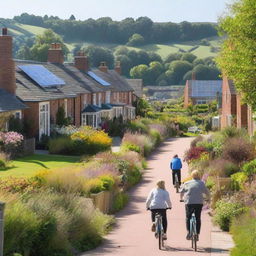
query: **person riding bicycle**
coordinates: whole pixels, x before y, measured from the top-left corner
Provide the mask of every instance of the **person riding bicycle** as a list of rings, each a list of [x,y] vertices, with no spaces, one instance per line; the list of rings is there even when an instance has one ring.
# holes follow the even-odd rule
[[[165,188],[165,181],[161,180],[160,180],[156,183],[157,187],[151,190],[147,198],[146,202],[146,206],[147,210],[151,210],[152,228],[151,227],[152,232],[155,232],[156,227],[155,222],[155,217],[157,213],[161,215],[162,217],[162,222],[163,226],[164,234],[163,238],[166,240],[167,238],[166,234],[167,228],[167,221],[166,210],[172,208],[172,204],[169,195],[168,191]]]
[[[192,215],[193,211],[195,213],[197,234],[199,237],[201,226],[201,213],[203,205],[204,197],[204,195],[207,200],[210,198],[210,193],[205,184],[200,178],[200,174],[198,170],[195,170],[191,172],[192,180],[190,180],[184,183],[180,191],[180,201],[183,201],[183,197],[184,197],[186,216],[186,228],[188,233],[187,234],[186,239],[190,241],[190,219]],[[197,239],[198,241],[198,236]]]
[[[175,154],[170,163],[170,168],[172,171],[172,181],[174,186],[175,184],[175,174],[177,174],[179,183],[180,186],[181,184],[181,172],[182,164],[181,159],[177,156],[179,155]]]

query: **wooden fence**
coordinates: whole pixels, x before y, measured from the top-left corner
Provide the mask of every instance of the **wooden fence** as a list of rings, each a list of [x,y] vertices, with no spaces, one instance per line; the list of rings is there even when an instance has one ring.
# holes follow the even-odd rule
[[[93,201],[95,207],[99,209],[102,212],[107,214],[111,212],[112,210],[113,203],[115,194],[113,191],[103,191],[96,194],[91,194],[91,197]]]

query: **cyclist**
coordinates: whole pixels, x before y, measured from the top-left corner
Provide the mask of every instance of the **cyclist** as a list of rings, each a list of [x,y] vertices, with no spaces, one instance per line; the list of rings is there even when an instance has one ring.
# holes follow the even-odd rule
[[[175,184],[175,174],[177,174],[179,183],[180,186],[181,184],[181,172],[182,164],[181,159],[177,156],[179,155],[175,154],[170,163],[170,168],[172,171],[172,181],[174,186]]]
[[[197,235],[199,236],[201,227],[201,212],[203,205],[204,195],[208,201],[209,197],[210,199],[210,194],[204,183],[200,178],[200,174],[198,170],[195,170],[191,172],[192,180],[185,182],[182,187],[180,191],[180,201],[183,201],[183,196],[184,198],[186,214],[186,222],[187,234],[186,239],[190,241],[190,219],[192,215],[193,212],[195,212],[196,222]],[[198,236],[197,239],[198,241]]]
[[[160,180],[156,183],[157,187],[151,190],[147,198],[146,203],[147,210],[151,210],[152,228],[151,227],[152,232],[155,232],[156,227],[155,222],[155,217],[157,213],[161,215],[162,217],[162,221],[164,232],[163,238],[166,240],[167,238],[166,234],[167,228],[167,221],[166,210],[172,208],[172,206],[169,195],[168,191],[165,188],[165,182],[166,181]]]

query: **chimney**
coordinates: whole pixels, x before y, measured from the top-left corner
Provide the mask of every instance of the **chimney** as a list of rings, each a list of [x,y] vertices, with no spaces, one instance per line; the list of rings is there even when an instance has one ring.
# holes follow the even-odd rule
[[[0,88],[5,90],[12,94],[16,95],[16,87],[15,68],[15,64],[12,57],[12,36],[9,36],[7,32],[7,28],[3,28],[2,31],[2,35],[0,35],[0,84]]]
[[[89,64],[87,56],[85,56],[84,52],[79,51],[75,57],[75,66],[78,70],[86,72],[89,70]]]
[[[192,78],[190,79],[195,80],[196,80],[196,76],[195,72],[192,72]]]
[[[107,73],[108,69],[108,66],[107,68],[106,62],[101,62],[99,68],[100,71]]]
[[[50,49],[48,51],[48,62],[56,64],[63,64],[64,60],[63,54],[62,50],[61,45],[60,43],[52,43]]]
[[[115,70],[120,76],[121,74],[122,69],[121,71],[121,65],[120,61],[117,61],[115,66]]]

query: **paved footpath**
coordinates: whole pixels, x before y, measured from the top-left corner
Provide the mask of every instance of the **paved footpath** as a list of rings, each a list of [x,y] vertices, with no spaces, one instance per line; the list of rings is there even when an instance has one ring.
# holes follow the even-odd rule
[[[116,215],[117,223],[111,232],[106,236],[102,245],[96,249],[82,254],[79,256],[146,256],[173,255],[177,256],[182,255],[188,256],[193,255],[208,256],[229,255],[228,249],[232,247],[232,243],[230,236],[213,227],[207,211],[202,212],[202,226],[200,238],[198,245],[198,252],[194,252],[191,248],[191,242],[186,240],[185,215],[184,204],[179,202],[179,194],[176,193],[171,183],[171,173],[169,169],[169,162],[173,155],[177,153],[182,159],[185,150],[189,148],[192,138],[172,138],[162,144],[148,159],[148,167],[143,177],[143,181],[129,192],[130,196],[130,201],[126,207]],[[151,225],[150,212],[145,210],[145,202],[148,194],[155,184],[158,179],[162,179],[166,181],[166,187],[169,192],[173,206],[172,210],[168,211],[168,226],[166,246],[165,250],[159,251],[157,241],[151,231]],[[182,178],[187,177],[187,166],[185,162],[182,171]]]

